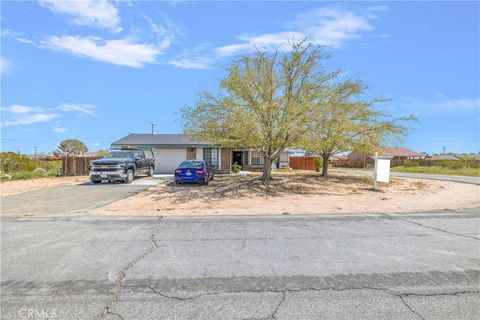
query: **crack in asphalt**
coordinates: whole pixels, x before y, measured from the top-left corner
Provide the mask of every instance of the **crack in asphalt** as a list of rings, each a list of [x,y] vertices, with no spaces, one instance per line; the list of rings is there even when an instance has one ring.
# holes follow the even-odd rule
[[[281,299],[274,310],[273,311],[270,316],[270,318],[275,319],[277,319],[277,314],[278,310],[280,307],[284,302],[286,298],[287,291],[283,291],[285,292],[282,292],[282,297]]]
[[[121,269],[115,282],[113,297],[111,302],[105,306],[104,311],[96,318],[99,320],[104,318],[107,314],[111,314],[116,316],[123,320],[123,316],[110,310],[116,302],[117,303],[120,292],[124,287],[122,284],[127,272],[137,265],[136,264],[145,258],[152,253],[154,249],[158,247],[155,237],[158,232],[159,223],[156,223],[151,233],[148,238],[149,243],[150,241],[150,246],[148,249],[131,261]],[[161,220],[161,216],[158,220]]]
[[[414,221],[407,219],[383,213],[379,213],[382,215],[393,219],[400,220],[405,222],[414,224],[422,227],[439,231],[445,233],[458,236],[469,238],[476,240],[480,240],[480,238],[476,237],[449,231],[443,229],[430,226]]]
[[[423,297],[446,296],[453,296],[461,294],[476,294],[480,293],[480,290],[467,290],[451,292],[427,293],[417,293],[397,292],[386,288],[368,287],[334,288],[335,287],[321,288],[304,288],[281,290],[233,290],[209,292],[202,293],[192,296],[183,297],[179,296],[169,295],[157,290],[153,286],[147,285],[141,286],[129,286],[124,288],[129,288],[144,287],[148,288],[153,292],[165,298],[180,301],[194,300],[201,297],[217,295],[224,293],[274,293],[283,294],[279,302],[268,317],[264,318],[248,318],[243,320],[258,320],[277,319],[277,314],[280,307],[282,306],[286,299],[286,295],[289,293],[312,291],[318,292],[325,291],[333,291],[337,292],[357,290],[367,290],[380,291],[393,296],[398,297],[408,310],[420,319],[425,320],[423,316],[412,308],[405,300],[405,298],[410,296]]]
[[[113,312],[109,310],[107,310],[106,314],[108,314],[116,316],[122,320],[124,320],[123,315],[122,317],[119,313]]]
[[[414,314],[418,317],[423,320],[425,320],[425,318],[417,312],[413,310],[411,306],[405,301],[404,297],[400,295],[401,296],[398,296],[404,305]]]

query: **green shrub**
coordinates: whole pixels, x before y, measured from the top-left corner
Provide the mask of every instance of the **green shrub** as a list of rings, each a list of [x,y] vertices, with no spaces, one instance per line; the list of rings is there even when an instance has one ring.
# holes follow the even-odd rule
[[[61,168],[56,168],[58,169],[51,169],[47,171],[46,176],[51,177],[61,176]]]
[[[24,180],[36,178],[45,177],[46,175],[42,173],[38,172],[33,172],[23,171],[19,171],[21,172],[16,172],[11,175],[12,176],[12,180]]]
[[[406,167],[416,167],[420,166],[420,162],[415,160],[406,160],[403,162],[403,166]]]
[[[237,173],[241,171],[240,170],[243,168],[236,162],[235,161],[232,165],[232,171],[233,173]]]
[[[12,152],[4,152],[0,154],[0,172],[8,174],[14,174],[18,173],[19,177],[27,177],[26,172],[38,171],[35,177],[37,177],[39,173],[44,173],[44,175],[46,171],[48,176],[54,176],[59,175],[62,165],[62,160],[52,160],[52,161],[33,159],[24,155]],[[51,171],[53,173],[47,173]],[[21,178],[26,179],[28,178]]]
[[[465,162],[460,160],[442,160],[444,161],[440,161],[439,164],[442,168],[448,168],[454,170],[462,169],[465,165]]]
[[[316,172],[320,172],[321,169],[323,165],[323,158],[321,157],[315,157],[314,160],[315,166],[315,170]]]
[[[468,156],[460,158],[459,162],[461,163],[462,167],[471,168],[479,168],[480,166],[480,161],[474,158],[475,157],[469,157]]]
[[[4,152],[0,154],[0,167],[2,172],[7,173],[13,173],[21,171],[32,171],[37,168],[34,160],[24,155],[19,154],[12,152]]]
[[[478,160],[473,161],[475,162],[470,163],[469,168],[473,168],[477,169],[480,168],[480,161]]]

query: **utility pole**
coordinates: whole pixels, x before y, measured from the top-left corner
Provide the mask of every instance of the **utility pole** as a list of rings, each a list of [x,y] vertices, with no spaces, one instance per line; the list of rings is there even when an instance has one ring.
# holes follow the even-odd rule
[[[443,149],[443,153],[445,156],[446,151],[446,147],[444,145]]]
[[[154,126],[156,126],[156,124],[152,122],[150,122],[151,128],[151,133],[153,136],[154,132]]]
[[[37,146],[34,147],[35,151],[34,154],[34,158],[36,161],[37,157]]]

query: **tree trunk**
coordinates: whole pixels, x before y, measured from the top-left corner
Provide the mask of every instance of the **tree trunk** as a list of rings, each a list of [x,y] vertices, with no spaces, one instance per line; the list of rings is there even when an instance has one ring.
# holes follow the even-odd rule
[[[271,167],[272,161],[266,154],[264,157],[264,164],[262,178],[263,181],[267,181],[271,179]]]
[[[328,175],[328,170],[329,160],[330,156],[326,155],[322,155],[323,162],[322,167],[322,175],[323,177],[327,177]]]

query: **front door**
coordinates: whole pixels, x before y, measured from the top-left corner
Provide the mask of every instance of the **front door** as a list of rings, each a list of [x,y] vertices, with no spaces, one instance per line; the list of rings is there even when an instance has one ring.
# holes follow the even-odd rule
[[[241,151],[233,151],[232,156],[232,166],[235,162],[243,168],[243,152]]]

